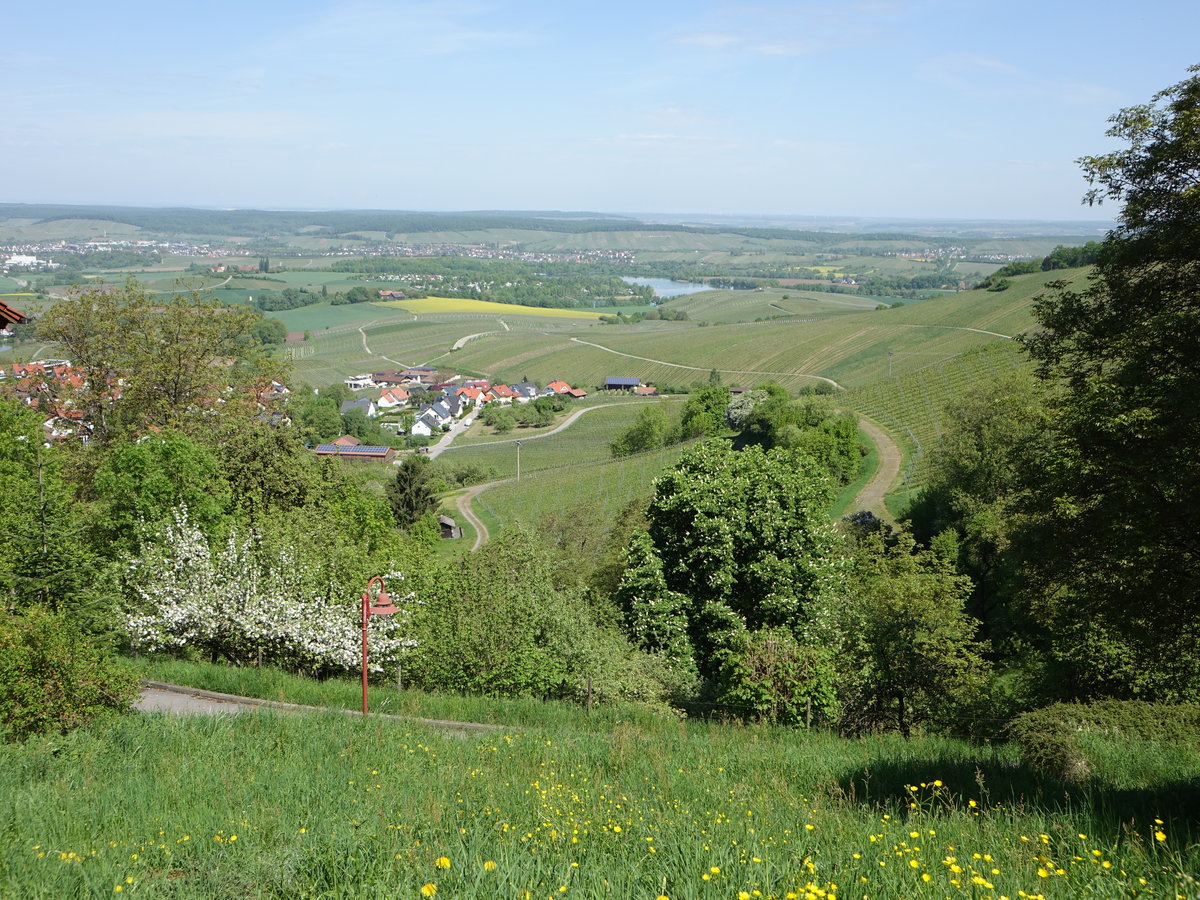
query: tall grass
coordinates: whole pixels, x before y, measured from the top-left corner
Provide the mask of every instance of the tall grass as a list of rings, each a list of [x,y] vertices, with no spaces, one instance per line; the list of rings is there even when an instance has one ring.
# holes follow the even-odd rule
[[[0,895],[27,897],[109,897],[118,892],[154,897],[584,897],[588,898],[879,897],[1196,897],[1200,855],[1192,844],[1195,811],[1172,818],[1170,798],[1152,788],[1126,802],[1067,792],[1026,772],[1010,752],[937,739],[839,739],[833,735],[664,721],[616,726],[605,734],[586,728],[519,729],[465,738],[380,719],[254,712],[203,720],[146,714],[49,741],[0,749],[0,796],[4,812]]]

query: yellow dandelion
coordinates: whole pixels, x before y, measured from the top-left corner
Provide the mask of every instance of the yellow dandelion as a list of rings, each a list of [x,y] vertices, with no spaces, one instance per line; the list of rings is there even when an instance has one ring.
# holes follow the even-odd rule
[[[451,862],[449,858],[444,856],[442,856],[435,859],[434,864],[438,869],[449,869],[451,866]]]
[[[750,893],[744,890],[738,892],[738,900],[750,900]]]
[[[1165,842],[1166,838],[1166,834],[1160,830],[1155,830],[1154,835],[1156,841],[1161,842]]]
[[[486,860],[483,864],[484,870],[490,872],[496,870],[497,866],[496,862],[493,860]]]
[[[423,885],[421,891],[422,896],[429,898],[434,896],[437,891],[437,887],[435,883],[430,882]]]
[[[709,871],[715,875],[720,874],[721,869],[717,866],[712,866]]]

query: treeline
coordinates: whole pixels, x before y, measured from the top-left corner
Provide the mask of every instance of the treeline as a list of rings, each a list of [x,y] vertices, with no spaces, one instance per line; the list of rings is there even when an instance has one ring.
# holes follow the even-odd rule
[[[330,266],[331,271],[397,276],[395,280],[380,283],[384,288],[389,284],[412,296],[431,295],[485,300],[502,303],[561,308],[620,305],[628,303],[650,303],[654,292],[647,286],[627,283],[617,276],[602,274],[593,266],[582,266],[570,263],[534,263],[510,260],[483,260],[460,257],[441,257],[435,260],[400,257],[375,257],[355,260],[339,260]]]
[[[1009,280],[1012,276],[1092,265],[1097,261],[1103,245],[1093,240],[1080,247],[1070,247],[1058,246],[1046,257],[1025,261],[1016,261],[1005,266],[988,276],[979,286],[995,292],[1005,290],[1012,284]]]
[[[286,288],[280,292],[264,290],[255,294],[253,304],[258,309],[264,311],[277,311],[295,309],[321,302],[328,301],[332,305],[340,305],[376,301],[380,299],[378,292],[363,286],[357,286],[344,292],[330,292],[323,286],[319,291],[306,288]]]

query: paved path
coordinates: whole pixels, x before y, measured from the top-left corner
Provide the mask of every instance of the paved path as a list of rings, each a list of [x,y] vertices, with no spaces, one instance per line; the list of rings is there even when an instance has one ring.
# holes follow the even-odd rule
[[[360,717],[359,711],[308,706],[244,697],[154,681],[144,681],[141,695],[133,707],[142,712],[158,712],[181,715],[204,715],[237,714],[263,708],[300,713],[332,713]],[[371,713],[372,718],[420,724],[439,729],[464,737],[468,734],[502,730],[504,726]]]
[[[601,345],[585,341],[572,337],[571,341],[624,357],[653,363],[669,367],[704,373],[714,371],[711,367],[706,368],[673,363],[626,353]],[[838,390],[845,390],[839,383],[827,377],[803,373],[716,369],[717,373],[736,375],[748,375],[778,377],[793,377],[808,378],[825,382],[831,385]]]
[[[875,474],[854,499],[850,512],[869,509],[880,519],[887,522],[895,521],[883,502],[884,496],[896,479],[900,470],[902,455],[900,449],[888,434],[876,424],[864,418],[859,418],[859,425],[871,438],[876,446],[879,457],[879,463]]]

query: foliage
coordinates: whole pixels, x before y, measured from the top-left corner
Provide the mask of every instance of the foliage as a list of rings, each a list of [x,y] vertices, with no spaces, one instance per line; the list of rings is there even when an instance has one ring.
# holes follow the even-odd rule
[[[0,596],[19,607],[37,601],[56,607],[61,598],[74,594],[88,579],[94,560],[81,535],[74,492],[63,476],[67,464],[61,449],[45,446],[40,416],[15,402],[0,400]]]
[[[840,711],[836,688],[836,669],[828,649],[813,644],[800,644],[790,630],[783,628],[770,628],[741,634],[730,649],[723,655],[717,677],[719,703],[741,718],[785,726],[808,726],[836,722]]]
[[[750,410],[742,415],[742,428],[738,443],[762,446],[767,449],[776,447],[804,451],[822,464],[838,483],[849,483],[857,473],[861,459],[857,422],[853,415],[836,412],[830,402],[812,395],[793,398],[776,391],[771,397],[754,403]]]
[[[1151,744],[1193,748],[1200,744],[1200,704],[1169,704],[1134,701],[1105,700],[1086,704],[1060,703],[1019,715],[1009,725],[1009,734],[1020,747],[1023,757],[1031,766],[1070,781],[1083,781],[1093,774],[1094,766],[1080,742],[1080,736],[1087,733],[1101,734],[1110,740],[1134,743],[1143,746]]]
[[[970,588],[970,580],[955,574],[951,565],[934,552],[918,551],[910,534],[901,532],[889,547],[879,532],[863,537],[854,556],[845,594],[825,612],[820,624],[829,636],[823,643],[839,647],[839,691],[844,703],[842,726],[849,730],[895,729],[907,736],[914,727],[927,723],[940,728],[961,728],[973,709],[985,705],[990,668],[975,637],[978,623],[963,611]]]
[[[208,427],[218,406],[227,417],[237,408],[246,413],[256,412],[254,387],[280,375],[278,366],[251,332],[262,317],[246,307],[220,305],[195,292],[166,297],[154,296],[131,278],[120,291],[103,288],[78,290],[52,307],[37,321],[40,338],[58,343],[83,381],[74,391],[63,389],[85,414],[97,441],[104,443],[125,432],[141,433],[148,427],[175,427],[194,433]]]
[[[1040,550],[1034,571],[1045,617],[1066,667],[1065,696],[1110,696],[1178,701],[1200,699],[1200,459],[1200,419],[1195,412],[1195,385],[1200,384],[1200,229],[1195,228],[1200,206],[1195,174],[1200,168],[1200,66],[1188,79],[1157,94],[1150,103],[1125,109],[1113,117],[1109,135],[1124,142],[1127,148],[1080,160],[1091,185],[1088,201],[1123,201],[1119,225],[1103,243],[1090,283],[1080,291],[1062,283],[1035,304],[1041,329],[1025,341],[1042,377],[1065,388],[1053,409],[1058,433],[1038,525],[1029,543]]]
[[[612,456],[619,457],[652,450],[674,442],[675,432],[665,412],[657,406],[647,406],[640,411],[635,422],[615,437],[609,445]]]
[[[415,454],[408,454],[396,468],[395,475],[386,485],[385,492],[396,523],[402,527],[408,527],[438,508],[436,492],[431,482],[431,473],[427,460]]]
[[[809,457],[783,450],[764,451],[755,445],[738,452],[718,441],[706,441],[688,452],[658,480],[648,514],[650,535],[668,588],[688,598],[689,633],[701,673],[710,678],[716,671],[720,654],[738,632],[777,626],[804,629],[807,606],[829,589],[836,568],[832,561],[834,538],[827,512],[831,491],[828,478]]]
[[[360,609],[355,587],[338,581],[324,564],[307,552],[310,548],[278,535],[266,540],[257,532],[243,533],[234,528],[225,541],[211,547],[202,530],[189,520],[186,508],[179,508],[174,516],[127,566],[133,601],[124,621],[134,646],[147,651],[198,652],[244,664],[261,657],[264,662],[317,674],[350,671],[360,666]],[[392,592],[402,604],[401,614],[371,618],[372,672],[393,668],[411,641],[408,635],[408,603],[414,599],[398,590],[402,575],[392,575]]]
[[[693,650],[688,636],[687,597],[668,588],[663,573],[662,563],[648,534],[639,530],[629,538],[624,569],[614,595],[624,615],[626,632],[639,648],[648,652],[661,654],[668,659],[689,667],[694,667]]]
[[[217,459],[207,448],[180,432],[166,431],[139,441],[120,441],[112,444],[97,469],[92,486],[98,506],[94,527],[101,542],[113,548],[131,549],[136,546],[141,525],[155,525],[169,520],[179,505],[188,507],[190,520],[209,535],[218,533],[224,523],[231,492]]]
[[[659,702],[666,693],[668,681],[651,658],[635,652],[617,632],[597,625],[576,591],[556,584],[551,555],[543,551],[531,535],[518,531],[492,552],[474,555],[453,567],[429,568],[421,575],[422,608],[416,622],[417,648],[404,667],[413,683],[429,689],[503,697],[536,696],[583,700],[588,696],[588,682],[598,698]]]
[[[972,608],[994,639],[1026,618],[1013,544],[1017,537],[1029,493],[1039,489],[1044,465],[1050,453],[1051,417],[1043,387],[1029,373],[1017,369],[969,387],[945,406],[941,417],[942,441],[930,455],[928,483],[909,514],[915,536],[924,543],[940,537],[942,547],[953,547],[958,570],[970,576],[975,584]]]
[[[36,734],[68,731],[101,716],[127,711],[138,691],[139,683],[136,673],[126,665],[111,659],[84,639],[65,616],[34,606],[19,614],[0,614],[0,735],[8,740],[22,740]]]

